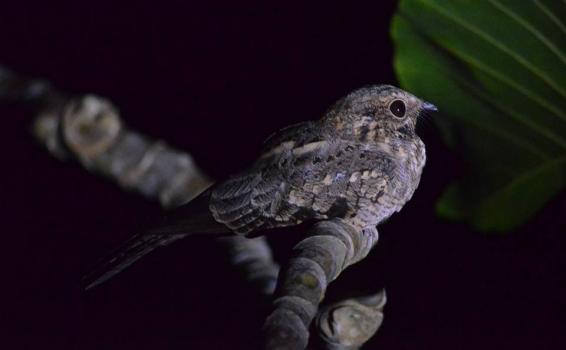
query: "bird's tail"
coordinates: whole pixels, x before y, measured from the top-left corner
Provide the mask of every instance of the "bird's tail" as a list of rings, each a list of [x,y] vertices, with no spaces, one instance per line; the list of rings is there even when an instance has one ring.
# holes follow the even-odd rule
[[[190,235],[223,235],[230,232],[227,227],[215,221],[208,208],[209,192],[205,192],[194,200],[170,212],[166,217],[163,223],[143,233],[135,235],[108,257],[100,261],[88,274],[83,277],[83,284],[86,290],[105,282],[157,248],[165,246]]]
[[[103,283],[127,268],[147,254],[159,247],[165,246],[185,236],[180,234],[167,236],[159,235],[137,234],[131,238],[121,247],[114,251],[111,257],[101,261],[93,270],[83,277],[83,284],[87,290]]]

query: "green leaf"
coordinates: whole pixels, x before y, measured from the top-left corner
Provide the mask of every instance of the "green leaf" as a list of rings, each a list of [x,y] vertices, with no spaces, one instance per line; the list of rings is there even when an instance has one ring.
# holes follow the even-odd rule
[[[467,170],[466,176],[449,186],[437,204],[438,213],[448,218],[467,221],[480,230],[489,231],[506,231],[517,227],[526,221],[566,186],[566,1],[540,0],[527,1],[511,0],[401,0],[392,24],[392,35],[396,50],[394,64],[401,86],[438,106],[441,112],[433,118],[439,127],[446,143],[466,160]]]

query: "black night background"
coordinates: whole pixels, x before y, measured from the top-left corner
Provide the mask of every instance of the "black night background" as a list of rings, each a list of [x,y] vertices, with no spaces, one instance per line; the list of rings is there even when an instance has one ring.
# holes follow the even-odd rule
[[[389,25],[396,6],[396,1],[313,2],[238,2],[140,1],[131,3],[100,0],[89,2],[72,1],[3,3],[0,13],[0,63],[19,72],[48,79],[59,88],[76,93],[94,93],[107,98],[119,107],[123,119],[130,127],[192,154],[200,167],[217,180],[225,177],[253,161],[264,139],[278,128],[300,121],[319,118],[333,101],[355,88],[371,83],[396,84]],[[90,265],[161,213],[159,206],[84,171],[77,164],[59,162],[34,142],[29,130],[33,114],[20,106],[0,107],[2,176],[3,292],[7,293],[2,309],[5,349],[254,349],[260,345],[261,327],[270,307],[230,267],[212,239],[190,238],[154,253],[102,287],[84,293],[78,282]],[[405,208],[380,227],[380,242],[367,259],[345,271],[327,292],[330,300],[353,291],[373,292],[385,286],[388,297],[384,324],[366,349],[560,349],[566,347],[566,207],[563,193],[519,230],[505,234],[478,233],[463,223],[454,223],[438,218],[433,205],[448,182],[462,173],[460,160],[444,145],[432,118],[444,117],[441,113],[421,122],[418,132],[427,147],[427,162],[420,186]],[[305,230],[305,226],[278,231],[269,236],[279,260],[284,261]]]

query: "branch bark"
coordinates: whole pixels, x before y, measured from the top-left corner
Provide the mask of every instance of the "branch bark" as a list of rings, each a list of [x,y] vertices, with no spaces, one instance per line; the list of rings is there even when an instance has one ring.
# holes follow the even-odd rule
[[[338,302],[324,307],[319,312],[316,318],[316,325],[317,333],[324,343],[326,349],[331,350],[357,350],[371,338],[379,329],[383,321],[383,311],[386,301],[386,296],[385,289],[376,294],[363,297],[347,299]]]
[[[289,262],[279,281],[276,298],[273,303],[274,309],[267,319],[264,327],[266,338],[266,348],[271,350],[280,349],[305,349],[308,343],[309,334],[308,329],[318,310],[319,305],[324,297],[328,284],[336,278],[348,266],[363,259],[377,242],[378,238],[377,229],[361,230],[340,219],[333,219],[315,224],[306,238],[294,247],[294,256]]]
[[[158,198],[163,207],[174,207],[190,200],[211,184],[211,180],[197,167],[190,155],[173,149],[161,141],[155,141],[125,127],[115,107],[107,100],[91,95],[71,99],[60,109],[50,109],[41,113],[35,120],[33,129],[37,139],[46,146],[52,154],[61,158],[74,158],[90,171],[105,176],[126,189],[138,192],[148,198]]]

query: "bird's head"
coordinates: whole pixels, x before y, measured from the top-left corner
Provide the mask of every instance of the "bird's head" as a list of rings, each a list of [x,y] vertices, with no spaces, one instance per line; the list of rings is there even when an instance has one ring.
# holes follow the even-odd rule
[[[323,122],[330,126],[336,132],[347,137],[352,137],[364,141],[368,141],[384,134],[394,134],[412,136],[415,132],[415,127],[420,114],[438,110],[433,104],[426,102],[403,90],[390,85],[371,85],[355,90],[338,101],[332,106],[323,118]]]

